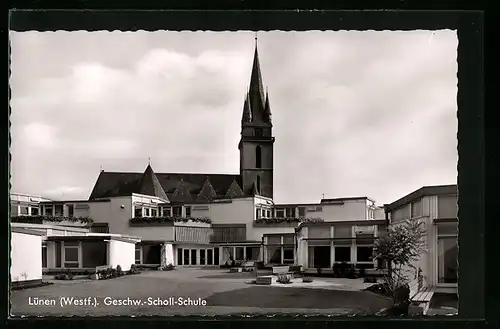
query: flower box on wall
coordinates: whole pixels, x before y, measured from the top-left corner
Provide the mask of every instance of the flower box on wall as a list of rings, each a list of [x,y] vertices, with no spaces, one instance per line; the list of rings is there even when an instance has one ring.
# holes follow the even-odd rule
[[[274,217],[272,218],[257,218],[254,222],[254,226],[258,227],[261,226],[274,226],[274,225],[282,227],[295,227],[302,223],[316,223],[325,222],[322,218],[292,217]]]
[[[130,226],[173,226],[177,222],[181,222],[186,223],[190,222],[201,223],[205,223],[210,224],[211,222],[210,218],[206,217],[197,218],[195,217],[185,218],[187,217],[135,217],[130,219]]]
[[[92,219],[88,217],[73,217],[51,216],[11,216],[11,222],[25,223],[38,224],[52,224],[72,226],[85,226],[93,223]]]

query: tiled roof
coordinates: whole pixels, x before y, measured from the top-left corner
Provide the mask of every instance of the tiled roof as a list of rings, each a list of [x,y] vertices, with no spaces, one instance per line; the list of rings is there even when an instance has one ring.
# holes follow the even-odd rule
[[[169,199],[171,201],[182,180],[183,184],[182,191],[189,190],[193,199],[196,199],[206,181],[208,179],[218,198],[224,198],[234,180],[241,186],[241,179],[239,174],[203,174],[181,173],[155,173],[158,181]],[[140,193],[140,183],[144,173],[128,172],[103,172],[99,175],[89,199],[91,200],[96,199],[130,195],[133,193]],[[177,195],[181,194],[178,191]]]
[[[238,184],[235,180],[233,180],[225,195],[225,197],[230,199],[232,198],[236,198],[244,196],[244,194],[242,190]]]
[[[208,178],[207,179],[202,188],[198,194],[197,197],[196,201],[199,202],[210,202],[214,199],[217,198],[217,194],[213,188]]]

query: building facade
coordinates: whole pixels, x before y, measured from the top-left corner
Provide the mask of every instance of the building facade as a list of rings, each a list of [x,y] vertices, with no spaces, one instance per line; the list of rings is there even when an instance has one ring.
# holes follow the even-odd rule
[[[426,230],[424,238],[427,251],[421,257],[419,261],[414,264],[421,272],[422,279],[427,286],[435,287],[436,291],[457,292],[458,268],[458,192],[457,185],[444,185],[442,186],[429,186],[423,187],[386,206],[390,225],[399,225],[407,220],[421,220]],[[414,279],[418,279],[418,273],[415,273]]]

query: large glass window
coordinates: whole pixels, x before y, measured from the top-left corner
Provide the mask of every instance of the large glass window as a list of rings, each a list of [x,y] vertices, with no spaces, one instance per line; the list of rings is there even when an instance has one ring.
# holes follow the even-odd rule
[[[350,262],[351,260],[351,248],[349,247],[335,247],[335,262]]]
[[[246,260],[251,261],[257,261],[259,257],[260,249],[260,247],[246,247]]]
[[[68,217],[72,218],[73,216],[74,218],[74,205],[72,204],[70,204],[66,207],[68,207]]]
[[[55,205],[55,216],[58,217],[62,217],[63,215],[63,205],[61,204],[59,205]]]
[[[298,209],[299,217],[305,217],[306,214],[305,213],[306,208],[304,207],[299,207]]]
[[[286,217],[290,218],[294,218],[295,216],[295,208],[286,208]]]
[[[44,215],[47,216],[53,216],[53,209],[52,205],[48,206],[47,205],[44,207],[45,209]]]
[[[438,217],[441,218],[457,218],[458,205],[457,204],[457,195],[441,195],[443,196],[438,196]]]
[[[186,206],[185,209],[186,217],[189,218],[191,217],[191,208],[190,206]]]
[[[64,267],[67,268],[78,268],[79,266],[79,243],[74,241],[65,241],[64,244]]]
[[[162,212],[163,217],[171,217],[171,207],[167,206],[165,206],[162,208],[163,214]]]
[[[190,263],[190,256],[189,252],[190,253],[189,249],[184,249],[184,253],[183,264],[185,265],[189,265]]]
[[[191,265],[197,265],[197,250],[195,249],[191,249]]]
[[[283,264],[293,264],[294,262],[294,251],[293,247],[284,247],[283,250]]]
[[[421,217],[422,215],[422,203],[421,199],[418,200],[411,203],[411,216],[412,218]]]
[[[458,275],[458,267],[457,263],[458,259],[458,253],[457,236],[448,236],[446,237],[442,236],[438,238],[438,283],[457,283]]]
[[[236,247],[236,255],[235,260],[244,260],[244,248],[242,247]]]
[[[181,217],[182,215],[182,206],[175,206],[171,209],[173,209],[173,216],[176,217]]]
[[[205,259],[206,254],[206,250],[202,249],[200,251],[200,265],[206,265],[206,257]]]
[[[21,205],[20,207],[20,211],[21,215],[28,215],[29,213],[29,207],[24,205]]]
[[[267,248],[268,254],[269,263],[274,264],[281,264],[281,247],[272,246],[268,246]]]
[[[182,248],[178,248],[177,251],[177,265],[183,265],[182,252],[183,249]]]
[[[357,249],[357,262],[372,262],[373,260],[373,247],[369,246],[358,246]]]
[[[208,249],[207,252],[207,265],[213,265],[213,251],[212,249]]]

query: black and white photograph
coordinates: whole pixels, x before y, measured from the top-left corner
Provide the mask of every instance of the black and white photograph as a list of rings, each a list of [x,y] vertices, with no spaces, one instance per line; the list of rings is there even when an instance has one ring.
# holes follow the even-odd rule
[[[457,30],[406,30],[402,31],[150,31],[10,31],[10,184],[10,314],[17,317],[226,315],[253,314],[418,316],[458,315],[458,253]]]

